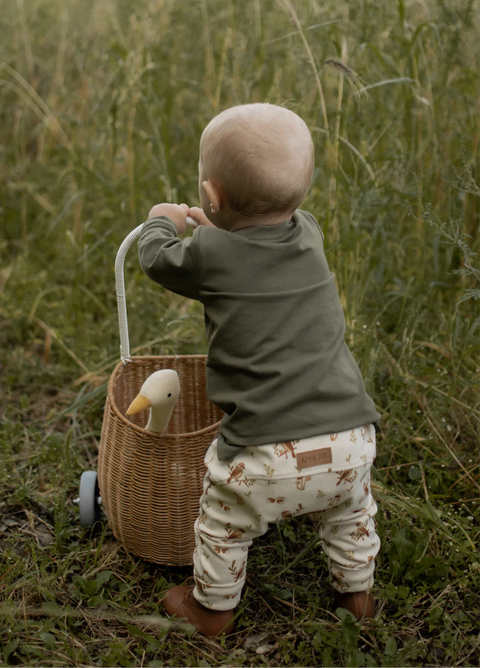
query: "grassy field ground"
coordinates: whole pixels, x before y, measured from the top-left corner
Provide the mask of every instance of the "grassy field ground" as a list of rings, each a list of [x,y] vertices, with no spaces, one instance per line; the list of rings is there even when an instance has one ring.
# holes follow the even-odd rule
[[[480,666],[479,302],[480,138],[480,4],[473,0],[374,1],[292,0],[110,0],[18,0],[2,4],[0,15],[0,226],[0,449],[0,659],[7,665],[54,666],[279,666]],[[359,624],[331,610],[325,559],[317,547],[315,517],[275,526],[251,550],[248,578],[235,635],[223,641],[208,640],[166,620],[160,600],[171,582],[182,582],[191,570],[155,567],[126,554],[107,528],[92,537],[81,532],[74,500],[81,471],[95,467],[106,384],[118,356],[113,260],[120,242],[160,200],[197,203],[197,146],[201,131],[211,117],[227,106],[256,100],[289,105],[309,123],[315,141],[317,169],[305,207],[315,213],[326,234],[328,255],[345,309],[348,339],[383,418],[374,483],[379,508],[378,525],[383,544],[374,585],[379,608],[374,620]],[[159,290],[141,274],[134,250],[126,263],[132,345],[141,354],[206,352],[200,306]]]

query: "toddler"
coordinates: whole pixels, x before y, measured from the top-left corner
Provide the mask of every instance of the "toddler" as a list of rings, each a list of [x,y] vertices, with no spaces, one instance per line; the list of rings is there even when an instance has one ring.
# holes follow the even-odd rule
[[[208,449],[204,460],[207,467],[199,515],[195,525],[194,586],[180,585],[170,589],[163,603],[169,614],[188,619],[200,633],[211,636],[232,632],[234,613],[245,580],[248,549],[254,538],[265,533],[270,523],[312,512],[321,512],[321,539],[328,561],[335,606],[345,607],[358,618],[373,616],[374,601],[370,591],[373,584],[374,560],[381,545],[372,520],[378,510],[370,492],[370,469],[375,456],[375,421],[380,417],[364,386],[363,378],[344,340],[344,318],[334,280],[323,251],[323,235],[313,215],[298,209],[310,186],[314,164],[313,142],[306,124],[292,110],[268,104],[248,104],[228,109],[213,119],[205,129],[200,140],[199,189],[201,208],[162,203],[152,208],[139,241],[139,258],[145,274],[165,288],[203,303],[208,341],[207,386],[208,398],[225,412],[218,436]],[[187,215],[198,224],[191,237],[178,238],[187,228]]]

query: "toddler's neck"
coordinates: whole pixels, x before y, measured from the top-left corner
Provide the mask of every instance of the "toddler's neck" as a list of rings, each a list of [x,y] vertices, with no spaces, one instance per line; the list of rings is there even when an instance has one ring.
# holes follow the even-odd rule
[[[264,226],[271,226],[278,225],[290,219],[294,212],[282,212],[280,213],[276,213],[265,216],[258,216],[254,217],[240,216],[234,219],[231,225],[228,226],[228,231],[235,232],[239,230],[251,227]]]

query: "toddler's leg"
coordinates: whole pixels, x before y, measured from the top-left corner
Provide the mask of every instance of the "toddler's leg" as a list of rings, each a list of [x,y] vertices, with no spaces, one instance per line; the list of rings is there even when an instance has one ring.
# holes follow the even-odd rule
[[[201,604],[214,610],[228,610],[234,608],[240,600],[240,595],[245,581],[248,550],[253,538],[261,535],[266,532],[268,525],[251,507],[249,501],[253,490],[246,485],[233,485],[215,482],[207,472],[204,484],[204,493],[200,501],[200,513],[195,525],[196,547],[194,551],[194,574],[195,582],[194,597]]]
[[[373,586],[374,560],[380,549],[380,540],[375,530],[374,517],[377,511],[377,507],[370,490],[370,463],[357,469],[358,473],[357,480],[348,498],[333,508],[325,511],[321,533],[323,541],[323,548],[328,557],[331,584],[336,591],[343,593],[362,592],[369,589]]]

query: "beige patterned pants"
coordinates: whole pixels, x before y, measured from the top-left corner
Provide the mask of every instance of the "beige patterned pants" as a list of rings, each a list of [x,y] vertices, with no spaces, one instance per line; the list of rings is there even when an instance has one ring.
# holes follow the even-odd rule
[[[327,556],[331,585],[340,592],[365,591],[373,586],[374,560],[381,546],[373,521],[377,508],[370,490],[370,469],[375,456],[375,432],[373,424],[341,433],[261,446],[232,449],[233,458],[222,462],[217,455],[217,440],[213,441],[205,456],[205,463],[208,469],[204,481],[204,491],[200,501],[200,514],[195,524],[196,546],[194,553],[195,598],[201,603],[216,610],[227,610],[237,606],[245,579],[248,549],[253,539],[265,533],[269,523],[313,512],[320,512],[322,523],[320,531],[323,548]]]

